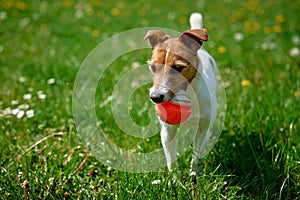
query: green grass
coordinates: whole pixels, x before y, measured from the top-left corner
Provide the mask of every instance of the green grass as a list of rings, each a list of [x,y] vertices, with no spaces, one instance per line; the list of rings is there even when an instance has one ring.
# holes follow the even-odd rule
[[[285,0],[275,1],[204,1],[149,1],[145,0],[134,2],[128,1],[50,1],[8,1],[0,0],[0,160],[1,164],[0,199],[94,199],[194,199],[196,195],[201,199],[300,199],[300,181],[300,57],[289,55],[292,48],[299,48],[300,44],[294,41],[296,37],[300,37],[299,19],[300,1]],[[135,174],[117,171],[105,166],[90,154],[80,140],[73,121],[72,108],[72,91],[76,73],[85,57],[97,44],[116,33],[138,27],[153,26],[183,31],[189,28],[188,17],[193,11],[200,11],[204,16],[204,22],[211,40],[204,45],[217,61],[222,78],[226,85],[227,105],[226,120],[219,141],[211,152],[205,157],[203,175],[199,180],[197,185],[192,185],[192,181],[188,174],[191,155],[191,149],[179,159],[181,178],[176,184],[172,182],[172,176],[165,167],[162,171],[145,174]],[[100,116],[104,128],[112,138],[131,149],[137,148],[135,140],[123,134],[110,120]],[[131,53],[124,59],[120,58],[114,65],[130,67],[133,62],[145,63],[151,53],[146,51],[139,54]],[[161,146],[157,135],[143,143],[137,151],[146,152]],[[20,119],[11,114],[6,114],[9,109],[13,110],[19,106],[26,110],[34,110],[34,115],[31,119],[25,115]],[[44,137],[60,131],[65,135],[47,139],[26,153],[26,149]],[[112,88],[103,88],[99,86],[97,96],[100,100],[108,97]],[[119,79],[113,71],[105,78],[115,81]],[[244,39],[240,41],[234,39],[236,33],[243,33]],[[88,155],[86,162],[78,172],[74,173],[84,159]],[[24,94],[32,94],[31,99],[23,99]],[[47,80],[55,78],[55,83],[48,85]],[[46,99],[40,99],[38,93],[46,94]],[[136,93],[147,95],[147,91],[140,90]],[[161,180],[160,184],[151,184],[155,180]],[[246,80],[250,84],[246,86],[241,83]],[[104,109],[100,112],[109,113],[109,109]],[[137,123],[146,123],[137,119]],[[133,109],[132,116],[137,116]]]

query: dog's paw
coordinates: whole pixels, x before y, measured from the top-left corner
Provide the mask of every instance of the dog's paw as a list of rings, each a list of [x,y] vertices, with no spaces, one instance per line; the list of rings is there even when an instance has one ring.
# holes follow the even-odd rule
[[[197,173],[196,172],[191,170],[190,172],[190,176],[192,184],[197,184]]]

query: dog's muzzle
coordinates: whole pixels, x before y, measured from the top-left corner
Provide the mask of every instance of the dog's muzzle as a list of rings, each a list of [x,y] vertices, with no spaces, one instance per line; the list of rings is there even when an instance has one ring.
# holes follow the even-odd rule
[[[150,94],[150,96],[151,100],[155,103],[162,103],[164,99],[165,96],[162,94]]]

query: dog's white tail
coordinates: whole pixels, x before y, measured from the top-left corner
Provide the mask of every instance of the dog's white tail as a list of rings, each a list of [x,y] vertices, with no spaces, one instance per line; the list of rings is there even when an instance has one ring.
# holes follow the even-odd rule
[[[192,13],[190,17],[190,21],[191,29],[198,29],[203,27],[202,15],[199,13]]]

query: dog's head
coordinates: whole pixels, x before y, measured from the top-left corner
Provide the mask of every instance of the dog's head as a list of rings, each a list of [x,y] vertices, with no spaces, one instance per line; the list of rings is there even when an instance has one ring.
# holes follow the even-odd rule
[[[207,30],[203,29],[195,29],[193,30],[188,30],[184,32],[177,38],[172,38],[167,35],[161,30],[152,30],[147,33],[144,39],[144,41],[148,39],[152,47],[152,57],[150,61],[148,61],[149,67],[153,75],[153,79],[154,83],[150,90],[150,97],[154,103],[162,103],[172,98],[173,95],[180,89],[186,89],[188,85],[196,75],[198,63],[197,51],[201,48],[203,42],[208,40]]]

